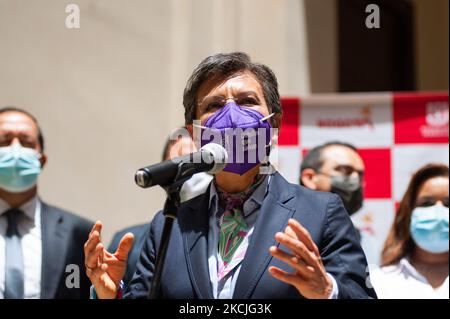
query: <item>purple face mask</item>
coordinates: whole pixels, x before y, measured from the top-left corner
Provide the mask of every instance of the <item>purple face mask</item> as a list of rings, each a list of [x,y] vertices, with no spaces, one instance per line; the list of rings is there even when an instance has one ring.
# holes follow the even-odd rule
[[[269,154],[272,131],[269,121],[259,112],[247,107],[241,107],[233,102],[229,102],[207,119],[202,128],[201,143],[202,146],[212,142],[222,145],[227,151],[228,155],[228,163],[224,169],[224,171],[230,172],[242,175],[262,162]]]

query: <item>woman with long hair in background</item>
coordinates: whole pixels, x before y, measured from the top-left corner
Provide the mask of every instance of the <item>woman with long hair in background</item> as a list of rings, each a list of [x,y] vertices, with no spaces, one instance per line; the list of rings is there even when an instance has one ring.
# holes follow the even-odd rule
[[[449,286],[448,282],[449,262],[449,167],[441,164],[428,164],[421,168],[413,175],[408,187],[401,201],[393,224],[382,251],[382,266],[371,273],[371,281],[379,298],[449,298]]]

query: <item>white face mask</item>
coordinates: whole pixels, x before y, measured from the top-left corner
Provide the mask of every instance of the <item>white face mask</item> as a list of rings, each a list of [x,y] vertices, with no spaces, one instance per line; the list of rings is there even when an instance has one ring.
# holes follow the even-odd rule
[[[205,192],[213,178],[213,176],[207,173],[198,173],[193,175],[190,179],[185,182],[182,187],[180,192],[180,196],[181,202],[183,202],[193,198]]]

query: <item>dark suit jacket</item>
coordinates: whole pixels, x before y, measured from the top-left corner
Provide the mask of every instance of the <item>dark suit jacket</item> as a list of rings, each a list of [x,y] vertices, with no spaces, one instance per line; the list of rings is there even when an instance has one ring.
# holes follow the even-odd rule
[[[42,202],[41,216],[42,240],[42,265],[41,288],[41,299],[70,299],[89,298],[90,283],[84,267],[84,245],[94,223],[68,212]],[[77,265],[79,270],[80,281],[80,288],[68,288],[66,285],[66,279],[71,283],[75,282],[72,279],[75,272],[70,269],[65,269],[69,265]]]
[[[136,265],[142,248],[146,238],[147,238],[149,229],[149,224],[143,224],[127,228],[120,231],[115,234],[111,243],[107,251],[114,253],[117,249],[120,241],[125,234],[129,232],[133,233],[134,237],[134,243],[132,248],[128,255],[127,268],[125,275],[123,279],[125,286],[130,282],[136,270]]]
[[[279,173],[275,173],[270,182],[268,192],[262,204],[252,237],[236,283],[233,298],[241,299],[298,298],[302,297],[294,287],[277,280],[270,275],[267,270],[269,266],[275,266],[288,271],[293,271],[289,266],[270,255],[268,247],[279,244],[274,239],[275,232],[284,231],[289,218],[293,218],[300,222],[310,233],[319,250],[326,269],[336,280],[339,291],[339,298],[376,298],[375,291],[366,286],[367,264],[365,256],[357,239],[354,227],[339,197],[334,194],[309,190],[301,186],[288,183]],[[207,236],[209,225],[209,190],[204,194],[182,204],[177,219],[174,224],[164,268],[162,275],[160,297],[165,298],[186,298],[190,299],[201,298],[213,298],[210,282],[207,258]],[[152,221],[149,235],[144,245],[133,279],[125,291],[124,298],[143,298],[147,296],[154,269],[155,253],[159,247],[165,217],[159,212]]]

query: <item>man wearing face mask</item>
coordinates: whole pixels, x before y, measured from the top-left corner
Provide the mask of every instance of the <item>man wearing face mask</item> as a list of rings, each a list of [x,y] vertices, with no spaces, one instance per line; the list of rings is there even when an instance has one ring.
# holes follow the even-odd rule
[[[204,145],[211,142],[222,144],[227,150],[228,160],[224,170],[216,174],[205,193],[181,204],[170,238],[158,297],[178,299],[221,299],[366,298],[376,298],[376,293],[366,285],[367,262],[357,239],[350,219],[337,195],[324,192],[314,192],[304,187],[287,182],[266,160],[281,123],[282,112],[277,80],[273,72],[265,65],[252,62],[246,53],[236,52],[209,56],[195,68],[187,83],[184,93],[185,122],[197,144]],[[121,281],[125,271],[128,254],[133,241],[132,235],[124,235],[115,254],[105,250],[100,239],[102,224],[97,222],[85,245],[87,273],[93,284],[98,298],[147,298],[154,274],[155,256],[159,248],[165,218],[160,211],[151,222],[149,234],[145,241],[133,279],[124,291]]]
[[[357,150],[353,145],[337,141],[333,141],[315,147],[308,152],[301,163],[300,174],[300,183],[301,185],[314,190],[331,192],[339,195],[349,215],[356,213],[363,206],[363,191],[364,163]]]
[[[331,192],[340,196],[347,211],[351,215],[357,212],[363,205],[363,191],[364,163],[357,150],[353,145],[337,141],[332,141],[316,147],[308,151],[301,164],[300,173],[300,184],[314,190]]]
[[[37,191],[38,177],[47,160],[44,150],[44,139],[37,121],[31,114],[18,108],[9,107],[0,109],[0,298],[9,299],[38,298],[46,299],[61,298],[89,298],[89,282],[84,273],[83,239],[88,235],[93,223],[41,201]],[[73,282],[68,277],[71,273],[74,277]],[[67,265],[72,265],[68,273]]]
[[[135,272],[137,262],[149,228],[148,223],[129,227],[120,231],[115,234],[108,249],[110,251],[116,251],[123,236],[130,232],[134,237],[133,247],[129,253],[127,263],[127,267],[125,275],[123,279],[124,286],[127,286],[131,280]],[[164,147],[162,157],[162,161],[168,160],[185,155],[190,153],[195,152],[195,146],[189,133],[184,127],[175,130],[167,140]],[[184,183],[180,192],[180,201],[183,202],[204,193],[212,180],[212,176],[207,173],[199,173],[193,175],[189,180]]]

